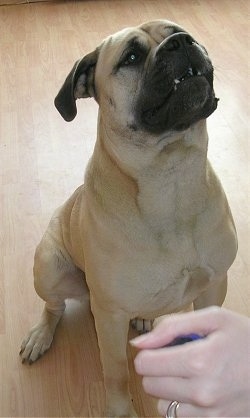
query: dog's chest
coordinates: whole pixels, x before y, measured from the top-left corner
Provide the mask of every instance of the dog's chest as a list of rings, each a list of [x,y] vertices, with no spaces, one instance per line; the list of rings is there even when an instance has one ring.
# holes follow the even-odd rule
[[[202,232],[204,228],[200,215],[205,212],[208,202],[208,190],[204,175],[205,169],[201,170],[201,165],[206,165],[202,158],[197,158],[196,153],[187,155],[184,151],[176,157],[167,158],[164,164],[148,167],[138,179],[138,192],[131,196],[118,175],[110,179],[112,187],[107,188],[105,182],[98,192],[102,199],[98,204],[98,213],[93,214],[94,204],[88,199],[90,219],[86,224],[87,228],[86,241],[86,260],[90,260],[87,275],[95,278],[95,288],[101,296],[102,303],[115,305],[127,311],[145,315],[145,305],[149,314],[153,316],[167,307],[172,311],[178,309],[195,299],[208,283],[212,272],[206,267],[211,264],[208,247],[204,241]],[[91,196],[97,193],[93,190]]]
[[[93,267],[95,271],[95,277],[101,277],[101,281],[98,283],[99,291],[103,298],[107,299],[107,303],[111,303],[121,307],[126,311],[150,317],[155,316],[157,311],[165,313],[166,306],[172,311],[181,307],[192,299],[189,293],[190,273],[200,268],[201,260],[196,248],[195,236],[192,225],[184,227],[180,225],[176,228],[162,228],[160,233],[155,231],[144,222],[135,220],[127,223],[126,228],[122,233],[113,228],[108,240],[104,242],[97,252],[98,262]],[[101,271],[96,271],[97,267],[101,265]],[[105,270],[102,269],[105,264]]]
[[[146,316],[145,306],[147,306],[147,311],[155,313],[155,309],[165,313],[166,305],[170,312],[181,308],[192,301],[202,290],[207,285],[212,271],[203,270],[205,254],[201,254],[199,250],[199,218],[198,214],[202,211],[206,200],[203,193],[199,190],[194,190],[190,193],[183,187],[177,187],[174,183],[165,188],[152,191],[151,186],[151,195],[141,197],[144,204],[147,198],[149,198],[142,211],[141,225],[137,224],[138,236],[144,237],[140,242],[134,239],[134,255],[129,254],[129,273],[134,279],[131,285],[137,297],[138,311],[142,315]],[[134,224],[134,232],[137,229]],[[197,279],[193,280],[194,274]]]

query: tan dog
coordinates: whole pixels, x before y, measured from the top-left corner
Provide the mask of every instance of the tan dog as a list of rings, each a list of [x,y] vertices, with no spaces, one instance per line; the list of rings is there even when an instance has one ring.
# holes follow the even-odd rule
[[[128,389],[128,371],[126,355],[127,336],[130,320],[138,317],[148,319],[179,310],[193,301],[195,310],[212,304],[221,305],[226,295],[227,271],[235,257],[237,249],[235,228],[224,192],[207,159],[207,141],[206,118],[218,107],[213,88],[213,67],[205,49],[180,27],[168,21],[154,21],[135,28],[128,28],[109,37],[93,52],[77,62],[68,76],[55,101],[56,107],[68,122],[76,116],[76,98],[93,96],[99,105],[98,134],[94,152],[87,168],[84,185],[80,186],[66,203],[56,211],[36,252],[34,270],[36,292],[47,302],[41,319],[22,344],[21,353],[23,361],[34,362],[50,347],[57,324],[65,308],[65,299],[78,296],[84,288],[84,276],[90,293],[91,308],[94,315],[102,361],[107,398],[107,416],[136,416]]]

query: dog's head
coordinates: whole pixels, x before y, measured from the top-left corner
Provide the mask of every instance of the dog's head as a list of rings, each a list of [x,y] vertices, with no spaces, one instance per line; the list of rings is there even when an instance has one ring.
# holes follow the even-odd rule
[[[218,107],[213,88],[213,67],[206,50],[189,34],[185,30],[170,21],[155,21],[147,23],[135,28],[128,28],[108,37],[97,49],[77,62],[69,74],[55,100],[55,105],[65,120],[70,121],[77,115],[76,99],[86,97],[94,97],[99,104],[102,117],[117,129],[121,131],[146,132],[155,135],[176,131],[183,131],[199,120],[206,118]]]

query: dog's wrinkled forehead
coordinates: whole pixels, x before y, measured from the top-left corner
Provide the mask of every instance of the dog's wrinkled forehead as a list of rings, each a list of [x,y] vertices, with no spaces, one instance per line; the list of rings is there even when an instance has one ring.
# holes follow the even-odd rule
[[[141,44],[149,49],[159,44],[166,38],[177,32],[182,32],[185,30],[171,21],[161,20],[155,20],[157,21],[148,22],[141,25],[137,27],[132,27],[126,28],[106,38],[101,46],[100,51],[100,61],[102,61],[102,55],[105,55],[105,62],[110,61],[111,64],[114,60],[114,59],[131,45],[135,41]]]
[[[161,21],[158,20],[150,22],[141,25],[139,28],[142,32],[143,31],[148,34],[151,39],[156,43],[158,44],[162,42],[165,38],[177,32],[183,32],[184,30],[183,28],[170,21]]]

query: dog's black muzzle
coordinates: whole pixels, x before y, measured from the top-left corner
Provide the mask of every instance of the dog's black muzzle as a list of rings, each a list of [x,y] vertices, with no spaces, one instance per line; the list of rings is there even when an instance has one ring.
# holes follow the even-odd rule
[[[216,108],[217,104],[213,90],[213,67],[211,62],[204,47],[200,45],[188,34],[184,32],[180,32],[172,35],[164,40],[156,49],[149,62],[142,85],[142,89],[137,108],[140,125],[149,131],[159,133],[168,130],[182,130],[187,128],[192,124],[200,119],[205,118],[211,114]]]
[[[153,64],[157,72],[169,73],[169,77],[174,77],[174,80],[181,81],[188,77],[200,75],[212,75],[213,69],[211,62],[204,47],[200,46],[189,34],[183,32],[172,35],[162,42],[157,49],[155,55],[155,61]],[[211,76],[211,83],[213,80]]]

